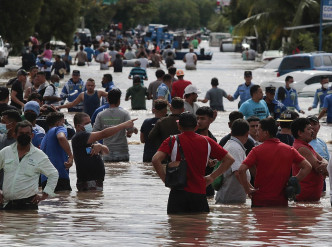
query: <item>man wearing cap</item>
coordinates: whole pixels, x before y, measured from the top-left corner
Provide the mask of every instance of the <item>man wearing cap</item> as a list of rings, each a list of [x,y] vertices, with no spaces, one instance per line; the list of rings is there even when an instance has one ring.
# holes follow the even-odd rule
[[[190,48],[189,51],[189,53],[185,54],[184,58],[183,59],[184,62],[186,63],[185,68],[187,70],[196,70],[197,59],[197,55],[194,53],[194,49],[192,48]]]
[[[283,104],[275,99],[275,94],[276,88],[272,86],[268,86],[270,87],[266,87],[266,96],[263,97],[268,107],[270,114],[275,120],[279,119],[281,113],[287,109]]]
[[[180,69],[176,71],[176,75],[178,79],[177,81],[173,82],[172,87],[172,92],[171,94],[172,98],[175,97],[180,97],[182,98],[184,94],[184,90],[187,86],[192,84],[191,82],[183,79],[184,77],[184,71]]]
[[[185,99],[184,103],[184,107],[185,111],[188,111],[193,114],[196,114],[196,112],[199,107],[200,106],[196,103],[198,96],[198,95],[200,92],[195,86],[191,85],[190,85],[186,87],[184,91],[184,99]]]
[[[245,71],[244,74],[245,83],[239,85],[236,91],[233,96],[229,97],[230,101],[234,101],[236,99],[240,96],[240,100],[238,104],[238,108],[246,101],[251,98],[250,93],[250,89],[254,84],[250,81],[252,81],[252,72],[250,71]]]
[[[313,139],[314,133],[309,119],[305,118],[298,118],[293,121],[291,126],[291,130],[293,135],[295,139],[293,146],[307,161],[311,164],[312,168],[311,172],[300,182],[301,190],[300,194],[296,196],[296,201],[319,201],[323,189],[324,177],[328,175],[327,168],[328,162],[319,155],[313,148],[309,143]],[[292,170],[293,175],[298,172],[298,167],[293,165]]]
[[[318,117],[318,119],[321,119],[325,114],[326,112],[327,114],[326,122],[328,123],[332,123],[332,95],[329,95],[324,98],[324,103],[321,111]]]
[[[68,102],[73,102],[79,95],[81,93],[85,91],[85,84],[83,81],[80,77],[80,71],[78,70],[73,70],[72,74],[72,78],[65,84],[60,95],[60,96],[64,101],[67,97]],[[82,112],[83,110],[83,102],[80,102],[79,104],[74,107],[68,109],[68,112]]]
[[[180,114],[178,124],[178,128],[182,133],[178,136],[187,164],[187,187],[186,185],[182,191],[174,188],[170,191],[167,208],[167,214],[188,213],[198,213],[209,212],[209,207],[206,196],[206,187],[210,184],[230,167],[234,161],[233,157],[225,150],[209,137],[199,135],[194,132],[197,126],[197,121],[195,115],[187,112]],[[178,148],[179,143],[175,143],[175,138],[168,137],[162,144],[157,152],[152,159],[152,163],[157,173],[164,183],[166,175],[162,162],[167,156],[172,154],[172,164],[178,164],[181,158]],[[205,177],[205,170],[209,155],[219,160],[223,160],[222,165],[220,165],[218,169],[209,175]]]
[[[253,85],[250,89],[250,91],[251,99],[250,99],[243,103],[239,109],[240,112],[242,112],[246,119],[252,116],[255,116],[261,119],[267,118],[270,114],[266,103],[263,99],[263,94],[262,90],[259,85]]]
[[[8,106],[9,98],[9,91],[7,87],[0,87],[0,115],[5,111],[10,109],[17,110],[17,108],[13,106],[9,105]]]
[[[164,99],[171,103],[171,96],[170,89],[172,85],[172,79],[171,75],[167,74],[163,76],[163,82],[157,89],[157,98],[160,99]]]
[[[278,132],[276,137],[282,142],[290,146],[293,146],[294,140],[294,138],[291,131],[291,125],[293,121],[299,117],[299,114],[294,111],[288,110],[287,110],[282,113],[281,112],[280,118],[276,121],[278,121],[280,127],[280,131]]]
[[[141,79],[142,86],[144,84],[144,80],[148,80],[148,76],[147,75],[146,70],[140,67],[141,66],[141,62],[138,60],[136,61],[135,61],[134,65],[135,67],[131,69],[130,73],[128,77],[128,79],[132,79],[134,77],[132,76],[138,75]]]
[[[275,97],[275,99],[280,101],[281,102],[285,105],[287,109],[291,110],[295,110],[295,109],[299,112],[303,114],[306,113],[302,110],[301,110],[298,104],[298,102],[297,91],[293,88],[294,86],[294,80],[292,76],[287,76],[285,79],[285,87],[279,87],[277,90]]]
[[[330,88],[329,85],[329,80],[327,76],[322,76],[321,78],[320,85],[321,83],[321,88],[317,89],[314,96],[314,101],[311,107],[308,108],[308,111],[311,111],[312,109],[317,107],[317,106],[319,102],[319,110],[320,112],[323,106],[324,100],[324,99],[327,95],[331,95],[332,93],[332,85]]]
[[[32,125],[33,134],[34,134],[33,138],[32,139],[32,143],[35,147],[40,148],[41,142],[45,135],[45,131],[42,127],[37,124],[36,125],[36,120],[40,113],[40,108],[39,104],[35,101],[30,101],[26,103],[24,107],[24,118],[29,121]]]
[[[260,145],[253,148],[238,170],[240,175],[240,181],[246,181],[247,177],[246,170],[255,166],[257,171],[254,184],[254,188],[247,183],[240,183],[243,185],[246,192],[252,199],[252,207],[270,207],[274,206],[284,207],[288,207],[288,200],[285,194],[285,190],[293,165],[293,175],[297,181],[303,180],[309,173],[311,169],[309,162],[292,147],[280,142],[276,137],[276,135],[278,128],[276,121],[272,118],[260,119],[259,130],[258,128],[259,141],[264,142]],[[294,168],[297,168],[296,172],[294,172]]]
[[[22,69],[17,72],[17,78],[12,85],[11,90],[11,101],[10,105],[14,106],[18,109],[20,109],[24,106],[23,91],[24,86],[26,82],[26,76],[29,74],[24,70]]]

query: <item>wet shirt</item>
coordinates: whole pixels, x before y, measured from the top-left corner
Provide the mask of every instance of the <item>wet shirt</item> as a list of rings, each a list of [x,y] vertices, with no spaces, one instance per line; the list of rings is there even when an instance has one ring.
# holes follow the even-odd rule
[[[95,155],[91,156],[91,155],[87,153],[86,148],[92,145],[87,143],[91,134],[85,131],[81,132],[77,132],[72,139],[72,146],[74,159],[76,167],[77,182],[84,182],[94,180],[104,180],[105,174],[105,170],[104,163],[100,155]]]
[[[157,98],[162,97],[170,103],[171,103],[171,94],[167,85],[163,83],[158,87],[157,92]]]
[[[223,101],[223,97],[227,98],[227,94],[224,90],[217,87],[214,87],[207,91],[207,92],[205,96],[205,99],[208,99],[210,104],[210,107],[214,110],[220,111],[224,111]]]
[[[266,102],[263,100],[258,101],[260,102],[256,102],[251,99],[249,99],[240,106],[239,111],[242,112],[246,119],[247,119],[252,116],[255,116],[261,119],[267,118],[270,115]]]
[[[179,139],[187,162],[187,186],[183,189],[188,192],[200,194],[206,194],[206,182],[204,178],[205,174],[205,169],[207,164],[208,152],[208,143],[210,144],[211,150],[210,156],[220,160],[227,154],[227,151],[221,147],[214,141],[208,137],[204,137],[191,131],[186,131],[179,135]],[[172,138],[172,143],[170,148],[169,143],[169,138],[167,138],[162,144],[158,150],[168,154],[170,156],[175,142],[175,138]],[[176,160],[180,162],[180,152],[178,149]]]
[[[299,201],[319,201],[321,196],[321,194],[323,187],[323,176],[315,171],[315,169],[312,169],[310,173],[301,181],[300,182],[301,190],[300,194],[296,196],[296,200]],[[300,140],[296,139],[295,140],[293,145],[296,150],[298,150],[302,147],[308,148],[317,159],[317,154],[313,148],[310,144]],[[292,169],[292,173],[294,177],[299,171],[301,169],[297,166],[293,165]]]
[[[64,126],[60,126],[58,127],[54,127],[48,130],[42,141],[40,148],[47,155],[54,166],[58,171],[59,175],[59,178],[61,178],[69,180],[69,169],[66,169],[64,163],[68,161],[68,157],[66,153],[62,147],[61,147],[57,138],[57,134],[62,133],[64,133],[67,138],[67,130]],[[43,182],[48,179],[47,178],[46,176],[42,175],[41,180]]]
[[[38,185],[40,173],[44,174],[49,178],[46,186],[43,191],[51,196],[55,196],[54,192],[58,179],[58,173],[46,155],[40,150],[31,145],[28,153],[19,161],[17,149],[17,144],[16,142],[0,151],[0,169],[4,168],[4,174],[3,193],[5,204],[10,200],[22,199],[30,197],[38,193],[39,191]]]
[[[314,101],[312,105],[312,108],[316,108],[319,102],[319,108],[322,108],[324,103],[324,100],[327,95],[331,95],[332,93],[332,87],[328,88],[330,89],[321,88],[317,89],[314,96]]]
[[[139,110],[146,109],[146,96],[148,95],[147,88],[138,83],[138,85],[135,85],[127,89],[126,96],[126,98],[129,98],[131,95],[131,106],[132,110]]]
[[[330,96],[326,96],[324,100],[323,108],[326,108],[327,110],[327,123],[332,123],[332,95],[328,95]]]
[[[288,206],[288,201],[285,195],[284,190],[289,179],[293,163],[299,163],[303,161],[304,157],[300,155],[296,149],[280,142],[277,138],[273,138],[265,141],[260,145],[253,148],[247,157],[243,162],[249,168],[256,166],[256,174],[254,186],[258,190],[253,194],[252,201],[252,206]],[[278,159],[274,158],[278,156]]]
[[[100,107],[100,100],[98,96],[98,91],[96,90],[95,89],[94,94],[90,95],[87,94],[87,92],[84,92],[84,99],[83,104],[84,106],[83,111],[89,115],[91,117],[95,111],[96,109]]]
[[[244,82],[243,84],[239,85],[236,91],[233,96],[234,100],[238,98],[240,95],[240,100],[239,105],[240,105],[246,101],[251,98],[250,92],[250,88],[256,84],[251,83],[248,87]]]
[[[173,81],[172,87],[172,91],[171,95],[173,99],[173,97],[178,97],[183,98],[184,94],[184,91],[187,86],[193,84],[189,81],[185,80],[178,80],[174,82]]]

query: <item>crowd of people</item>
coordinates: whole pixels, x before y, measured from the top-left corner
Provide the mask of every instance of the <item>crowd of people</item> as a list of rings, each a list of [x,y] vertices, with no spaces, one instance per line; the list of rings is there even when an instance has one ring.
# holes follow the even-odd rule
[[[265,96],[262,88],[252,82],[252,71],[244,71],[244,83],[239,85],[232,96],[220,88],[217,78],[211,78],[211,87],[202,98],[198,98],[200,91],[191,81],[185,80],[185,71],[175,67],[172,50],[165,50],[165,63],[170,65],[165,72],[161,67],[155,71],[156,79],[145,88],[144,83],[148,79],[146,71],[149,64],[146,50],[138,46],[136,54],[128,46],[128,51],[120,53],[111,46],[109,52],[104,51],[104,46],[100,46],[98,55],[86,49],[81,46],[73,62],[80,66],[88,66],[92,59],[106,67],[130,53],[131,58],[138,57],[128,77],[134,84],[126,90],[124,99],[131,100],[131,110],[146,110],[146,100],[152,100],[153,118],[145,119],[140,130],[140,141],[144,143],[143,162],[151,162],[163,182],[166,178],[165,165],[177,166],[182,158],[187,161],[187,185],[182,189],[171,188],[167,209],[167,213],[210,212],[207,198],[214,197],[217,204],[241,204],[246,202],[247,195],[251,198],[253,207],[270,206],[288,206],[288,200],[302,201],[319,201],[325,186],[325,178],[332,170],[332,164],[328,166],[330,158],[326,143],[317,137],[320,126],[319,120],[327,112],[327,122],[332,123],[332,90],[325,77],[321,78],[321,88],[317,90],[311,110],[320,104],[321,109],[318,116],[299,117],[299,113],[304,114],[298,103],[296,90],[292,88],[294,80],[291,76],[286,77],[285,86],[277,88],[270,86],[265,88]],[[139,132],[134,125],[135,119],[131,119],[130,112],[120,107],[122,93],[109,73],[104,74],[101,83],[104,90],[96,90],[96,81],[92,78],[82,79],[80,71],[76,69],[71,72],[71,77],[60,91],[59,82],[66,71],[70,73],[69,51],[63,56],[57,56],[50,70],[45,70],[45,57],[52,58],[52,53],[47,49],[39,56],[44,63],[43,68],[33,65],[27,73],[23,68],[19,70],[10,90],[0,86],[0,147],[1,191],[0,198],[3,209],[37,209],[39,202],[59,191],[72,190],[68,171],[75,161],[77,178],[76,186],[78,191],[102,190],[105,177],[104,162],[128,162],[130,158],[127,138]],[[220,111],[224,111],[223,98],[233,102],[239,98],[238,110],[229,114],[230,133],[221,139],[219,143],[209,129]],[[75,113],[72,127],[66,120],[62,108]],[[193,54],[184,59],[191,62],[185,69],[192,69],[198,60]],[[161,56],[152,60],[154,64],[163,60]],[[209,102],[209,106],[200,106],[197,102]],[[157,50],[151,50],[152,56],[159,56]],[[178,151],[181,146],[184,156]]]

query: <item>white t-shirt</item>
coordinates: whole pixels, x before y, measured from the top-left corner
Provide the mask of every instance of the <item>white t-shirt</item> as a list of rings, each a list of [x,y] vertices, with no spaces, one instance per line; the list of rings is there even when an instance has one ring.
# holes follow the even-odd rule
[[[60,97],[60,94],[58,88],[54,86],[50,85],[46,87],[45,92],[43,96],[45,97],[46,96],[53,96]],[[45,100],[45,104],[51,104],[55,106],[59,106],[61,101],[54,102],[46,101]]]
[[[144,69],[146,69],[147,68],[149,63],[147,58],[140,58],[138,59],[141,63],[140,67]]]
[[[103,52],[99,54],[98,55],[96,58],[97,61],[100,62],[100,69],[103,70],[107,70],[109,69],[108,64],[109,63],[103,63],[105,60],[105,52]]]
[[[192,53],[187,53],[185,56],[186,62],[186,66],[195,67],[196,67],[195,63],[194,62],[194,55],[196,54]]]

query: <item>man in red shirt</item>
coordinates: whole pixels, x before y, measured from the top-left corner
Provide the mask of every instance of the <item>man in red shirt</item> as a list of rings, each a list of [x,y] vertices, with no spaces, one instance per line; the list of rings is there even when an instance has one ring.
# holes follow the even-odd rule
[[[185,89],[188,85],[192,84],[191,82],[183,79],[184,75],[184,71],[179,69],[179,70],[176,71],[176,73],[178,80],[174,82],[173,81],[171,96],[174,97],[178,97],[183,98]]]
[[[242,183],[246,192],[252,199],[252,207],[273,206],[288,206],[288,201],[285,194],[285,188],[287,184],[293,163],[299,168],[297,173],[294,174],[298,181],[304,179],[311,169],[311,164],[292,147],[281,142],[275,137],[278,129],[276,121],[272,118],[268,118],[260,120],[258,131],[258,137],[260,142],[264,143],[253,148],[247,157],[243,162],[239,169],[240,176],[242,181],[246,181],[246,170],[256,165],[256,175],[254,185],[254,187],[247,183]]]
[[[293,145],[293,146],[302,156],[306,158],[311,165],[312,169],[310,173],[300,182],[301,190],[300,194],[296,196],[296,201],[319,201],[320,199],[324,181],[324,176],[328,176],[327,168],[328,162],[319,155],[313,148],[309,143],[313,139],[314,133],[309,119],[305,118],[299,118],[294,120],[291,126],[292,135],[295,139]],[[293,165],[292,172],[294,174],[298,172],[298,168]]]
[[[179,140],[182,147],[185,158],[187,162],[187,185],[183,190],[171,189],[169,196],[167,210],[167,214],[182,213],[188,213],[209,212],[209,207],[206,196],[206,187],[210,184],[230,167],[234,161],[233,157],[225,150],[209,137],[205,137],[195,133],[197,126],[197,121],[195,115],[188,112],[180,113],[178,124],[178,129],[182,132],[179,136]],[[179,163],[180,159],[180,152],[177,145],[175,145],[175,138],[172,138],[171,144],[169,146],[170,138],[169,136],[161,145],[159,149],[152,159],[152,163],[156,171],[164,183],[165,181],[165,170],[161,162],[169,155],[172,155],[175,159],[174,163]],[[208,160],[209,154],[216,159],[223,161],[222,165],[215,171],[209,175],[205,177],[205,170]],[[175,148],[177,153],[174,152],[173,148]]]

